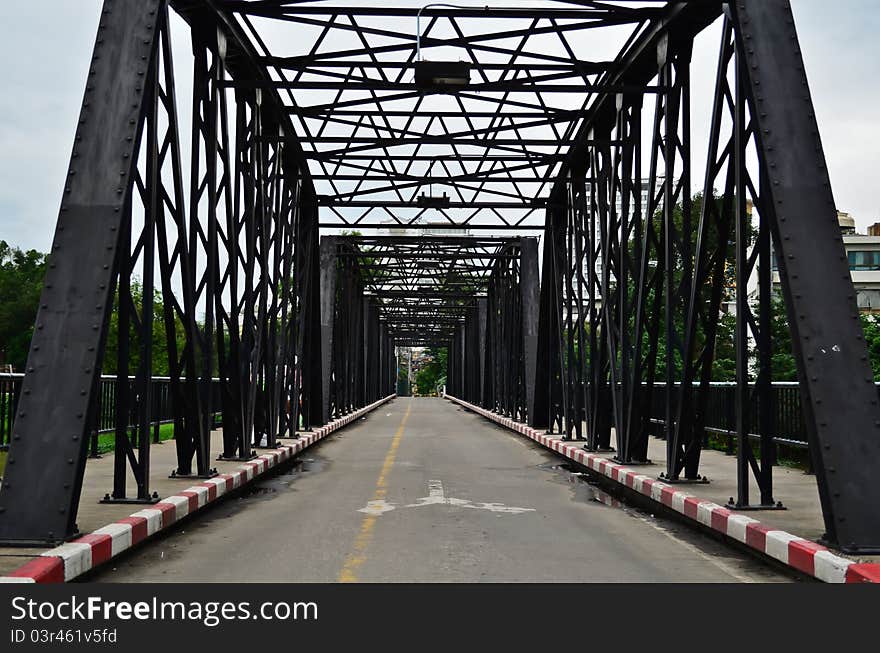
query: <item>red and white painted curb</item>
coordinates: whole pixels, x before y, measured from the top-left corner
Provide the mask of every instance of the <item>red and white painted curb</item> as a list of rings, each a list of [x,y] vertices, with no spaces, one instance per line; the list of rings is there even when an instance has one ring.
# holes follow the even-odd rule
[[[271,469],[395,397],[391,395],[300,437],[292,445],[284,445],[240,465],[230,473],[222,474],[186,489],[93,532],[44,552],[6,576],[0,576],[0,583],[43,583],[66,582],[104,563],[185,517],[197,512],[226,493],[247,485]]]
[[[812,541],[761,524],[758,520],[735,512],[708,500],[703,499],[619,464],[553,437],[522,423],[448,395],[448,399],[507,428],[517,432],[551,450],[556,452],[701,524],[721,533],[808,575],[828,583],[880,583],[880,563],[859,563],[834,554],[826,548]]]

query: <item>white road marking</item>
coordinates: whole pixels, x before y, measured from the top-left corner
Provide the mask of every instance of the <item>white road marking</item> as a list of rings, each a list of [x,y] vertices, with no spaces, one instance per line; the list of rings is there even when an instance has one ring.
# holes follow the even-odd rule
[[[375,515],[379,515],[394,510],[395,508],[394,504],[389,503],[382,499],[383,500],[370,501],[364,508],[357,510],[360,512]]]
[[[429,480],[428,485],[429,497],[435,498],[444,499],[445,495],[444,489],[441,481],[437,480]]]
[[[534,512],[536,509],[508,506],[498,503],[472,503],[468,502],[468,505],[463,505],[463,507],[477,509],[487,510],[494,513],[519,514],[526,512]]]
[[[475,503],[469,500],[459,499],[445,496],[445,492],[441,481],[437,480],[429,480],[428,485],[428,496],[420,499],[416,503],[406,505],[407,508],[418,507],[440,504],[448,505],[466,508],[487,510],[491,512],[509,514],[517,514],[536,511],[531,508],[524,508],[509,506],[500,503],[480,502]]]
[[[471,509],[486,510],[494,513],[505,514],[520,514],[526,512],[534,512],[536,509],[510,506],[501,503],[489,502],[478,502],[450,497],[446,497],[442,482],[438,480],[428,480],[428,496],[420,499],[415,503],[402,506],[404,508],[413,508],[439,504]],[[393,504],[382,499],[368,502],[366,506],[357,511],[376,516],[392,511],[398,507]]]

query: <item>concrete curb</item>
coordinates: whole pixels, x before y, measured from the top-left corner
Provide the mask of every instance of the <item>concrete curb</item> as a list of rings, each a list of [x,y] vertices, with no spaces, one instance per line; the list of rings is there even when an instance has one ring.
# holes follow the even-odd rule
[[[826,548],[812,541],[762,525],[758,520],[727,509],[719,505],[642,474],[632,469],[549,436],[524,424],[448,395],[447,399],[520,434],[611,480],[635,491],[701,525],[710,528],[784,564],[824,582],[835,583],[880,583],[880,564],[856,562],[836,555]]]
[[[273,468],[397,396],[391,395],[302,436],[292,444],[279,447],[239,466],[234,472],[220,475],[188,488],[91,533],[43,552],[6,576],[0,576],[0,583],[54,583],[67,582],[108,561],[187,516],[195,514],[225,494],[252,483]]]

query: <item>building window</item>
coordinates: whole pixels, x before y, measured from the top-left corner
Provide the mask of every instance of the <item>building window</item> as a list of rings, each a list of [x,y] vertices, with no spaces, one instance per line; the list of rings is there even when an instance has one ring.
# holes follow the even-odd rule
[[[880,270],[880,251],[848,251],[848,259],[850,270],[856,271],[857,270]]]

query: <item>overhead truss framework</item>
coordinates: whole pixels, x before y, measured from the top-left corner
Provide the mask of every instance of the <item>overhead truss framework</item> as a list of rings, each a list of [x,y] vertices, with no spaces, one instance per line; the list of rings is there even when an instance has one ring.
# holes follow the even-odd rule
[[[396,224],[468,225],[473,228],[526,227],[541,229],[550,189],[581,126],[585,109],[598,95],[622,92],[653,95],[661,90],[655,83],[630,87],[612,83],[611,74],[618,64],[615,57],[647,26],[662,19],[664,8],[655,2],[531,2],[517,8],[498,6],[454,7],[409,1],[388,4],[254,1],[222,4],[259,38],[263,63],[272,73],[272,81],[236,79],[235,87],[279,89],[293,120],[319,194],[323,226],[356,226],[360,230]],[[425,92],[413,83],[419,61],[464,62],[470,70],[470,83],[455,93]],[[419,206],[419,196],[447,197],[442,207]],[[601,51],[589,45],[600,35],[607,44]]]
[[[109,500],[152,502],[147,428],[151,419],[149,384],[156,347],[166,350],[175,410],[176,476],[211,476],[213,454],[237,460],[394,391],[395,346],[446,346],[449,354],[448,389],[462,398],[614,454],[626,464],[645,463],[651,434],[667,440],[666,483],[705,482],[699,468],[708,384],[713,377],[721,315],[734,306],[739,490],[730,509],[777,508],[772,482],[771,271],[775,260],[794,344],[810,446],[829,543],[855,553],[880,552],[880,486],[873,482],[880,453],[880,413],[790,6],[786,0],[542,1],[456,7],[403,0],[384,3],[281,0],[105,0],[0,498],[0,540],[19,544],[62,540],[73,536],[97,388],[114,304],[120,335],[113,366],[123,389],[117,413],[115,479]],[[719,41],[715,79],[700,85],[692,76],[694,47],[701,33]],[[223,421],[223,451],[212,453],[210,434],[218,415]]]
[[[365,283],[365,292],[374,302],[391,336],[399,346],[444,346],[452,339],[480,298],[486,297],[497,262],[520,258],[520,238],[381,236],[349,236],[338,239],[343,245],[338,256],[355,259]]]

